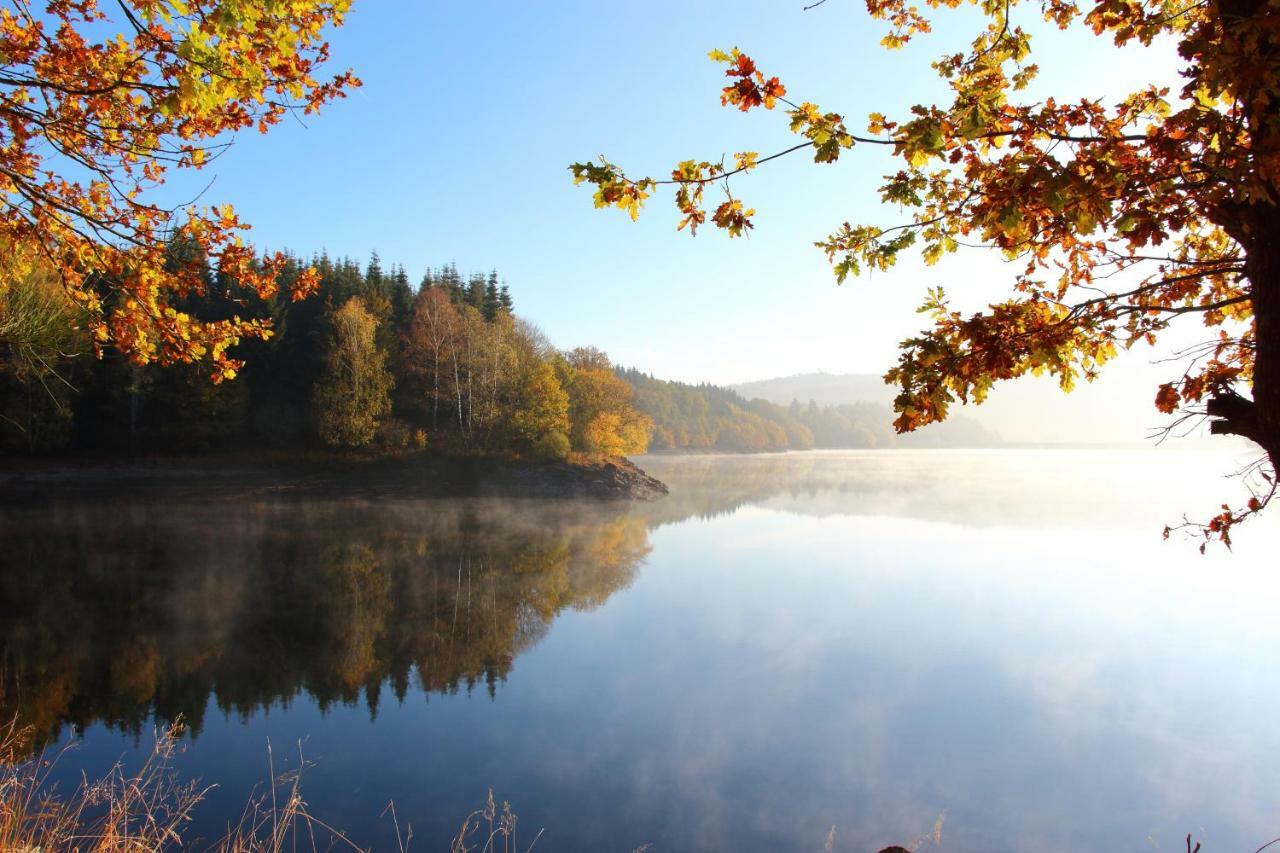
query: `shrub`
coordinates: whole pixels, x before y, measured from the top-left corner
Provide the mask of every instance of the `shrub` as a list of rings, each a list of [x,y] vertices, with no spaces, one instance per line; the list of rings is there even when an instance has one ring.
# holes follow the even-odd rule
[[[414,440],[414,436],[409,427],[404,421],[398,418],[387,418],[378,424],[374,437],[374,441],[378,447],[388,450],[395,450],[407,448]],[[423,437],[425,446],[425,433]]]
[[[571,449],[570,440],[566,434],[557,430],[543,434],[534,444],[533,453],[536,458],[546,461],[561,461],[568,457]]]

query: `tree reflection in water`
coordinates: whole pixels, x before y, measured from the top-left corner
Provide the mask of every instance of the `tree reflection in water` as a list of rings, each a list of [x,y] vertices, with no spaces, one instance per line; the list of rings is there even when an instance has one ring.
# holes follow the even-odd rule
[[[68,725],[80,730],[96,721],[130,732],[181,716],[198,737],[211,695],[221,710],[247,716],[278,703],[284,707],[304,693],[321,708],[363,702],[375,716],[386,688],[400,701],[411,692],[497,691],[521,651],[535,644],[562,610],[595,608],[630,583],[649,546],[645,522],[616,508],[565,503],[455,500],[396,503],[265,503],[247,505],[64,507],[6,513],[0,520],[0,690],[0,718],[16,718],[35,733],[33,747],[57,738]]]

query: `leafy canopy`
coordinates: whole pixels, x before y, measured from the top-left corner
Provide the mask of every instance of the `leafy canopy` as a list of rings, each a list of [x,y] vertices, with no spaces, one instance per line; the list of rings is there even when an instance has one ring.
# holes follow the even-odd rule
[[[177,307],[174,300],[205,288],[198,261],[176,262],[166,250],[173,241],[196,244],[221,272],[265,297],[273,294],[286,259],[278,254],[258,260],[240,236],[246,228],[230,205],[179,210],[161,207],[146,200],[172,170],[202,169],[230,144],[230,135],[252,127],[264,133],[293,110],[308,115],[360,83],[349,71],[322,82],[314,75],[328,57],[325,28],[341,23],[351,0],[53,0],[39,5],[28,0],[7,0],[0,13],[0,244],[30,247],[47,258],[72,300],[86,312],[96,346],[113,345],[140,363],[212,360],[215,381],[234,377],[240,363],[226,352],[243,337],[267,337],[267,323],[237,318],[204,323]],[[293,283],[293,296],[305,295],[315,284],[315,274],[308,270]]]
[[[676,164],[669,179],[633,178],[607,160],[571,165],[575,182],[595,185],[597,206],[617,206],[634,215],[659,185],[674,185],[680,227],[692,231],[707,220],[703,189],[719,182],[729,197],[709,218],[732,237],[748,233],[753,212],[728,193],[728,179],[795,151],[810,151],[816,163],[833,163],[861,145],[887,146],[900,162],[879,189],[882,201],[910,212],[907,220],[894,225],[845,223],[816,245],[829,257],[839,282],[867,270],[888,270],[911,247],[930,264],[972,243],[994,248],[1017,265],[1009,298],[969,317],[953,309],[941,287],[931,292],[923,308],[933,325],[906,342],[886,381],[898,385],[896,429],[902,433],[945,418],[954,402],[981,402],[995,382],[1029,374],[1053,374],[1065,391],[1095,375],[1121,349],[1152,342],[1177,319],[1193,315],[1206,329],[1202,344],[1184,352],[1183,370],[1159,388],[1154,401],[1160,412],[1211,421],[1212,431],[1246,436],[1266,449],[1273,466],[1280,450],[1280,236],[1275,207],[1280,200],[1280,6],[1256,0],[1108,0],[1082,5],[1064,0],[968,0],[985,15],[985,25],[965,50],[941,56],[932,66],[950,88],[951,103],[912,106],[896,117],[872,112],[860,134],[840,114],[790,96],[785,86],[739,50],[711,52],[710,58],[726,67],[721,103],[742,111],[783,109],[800,143],[774,155],[740,152],[731,164],[689,160]],[[1180,92],[1150,85],[1109,105],[1097,100],[1028,102],[1020,95],[1036,74],[1029,35],[1017,22],[1018,15],[1038,15],[1057,27],[1083,26],[1122,49],[1168,36],[1177,42],[1185,83]],[[931,30],[928,16],[906,0],[865,0],[871,16],[889,25],[881,44],[894,49]],[[1229,529],[1276,493],[1272,473],[1259,464],[1263,484],[1243,511],[1224,510],[1200,530],[1229,541]],[[928,8],[957,7],[963,0],[927,0]]]

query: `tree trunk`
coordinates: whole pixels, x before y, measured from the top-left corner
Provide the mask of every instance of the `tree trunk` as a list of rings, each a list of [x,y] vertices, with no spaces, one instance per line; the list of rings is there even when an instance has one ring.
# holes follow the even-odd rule
[[[1258,245],[1250,249],[1247,267],[1252,292],[1255,329],[1255,349],[1253,398],[1257,434],[1252,438],[1267,451],[1274,464],[1280,461],[1280,230],[1273,215]]]
[[[1208,414],[1218,419],[1211,423],[1211,431],[1218,434],[1234,434],[1248,438],[1266,450],[1274,468],[1280,461],[1280,219],[1271,205],[1256,205],[1250,212],[1249,223],[1237,232],[1237,238],[1246,252],[1245,272],[1251,293],[1255,339],[1252,401],[1232,392],[1221,393],[1208,400]]]
[[[439,389],[440,367],[440,352],[438,347],[434,349],[433,360],[433,381],[432,404],[432,433],[438,431]]]
[[[1252,440],[1266,451],[1274,468],[1280,465],[1280,212],[1273,200],[1280,198],[1280,186],[1265,187],[1270,200],[1257,192],[1230,198],[1214,206],[1209,217],[1239,243],[1245,254],[1244,276],[1250,292],[1255,334],[1254,345],[1252,400],[1231,391],[1218,393],[1208,401],[1207,412],[1215,419],[1209,427],[1213,433],[1241,435]],[[1271,63],[1280,51],[1280,39],[1271,21],[1271,4],[1265,0],[1210,0],[1209,11],[1221,29],[1223,39],[1219,49],[1230,55],[1243,49],[1243,41],[1249,38],[1260,63]],[[1252,152],[1275,151],[1280,102],[1258,79],[1240,79],[1235,95],[1242,108]]]
[[[453,366],[455,392],[457,401],[457,409],[460,434],[465,437],[466,431],[463,417],[462,388],[460,381],[457,356],[455,351],[452,358]]]

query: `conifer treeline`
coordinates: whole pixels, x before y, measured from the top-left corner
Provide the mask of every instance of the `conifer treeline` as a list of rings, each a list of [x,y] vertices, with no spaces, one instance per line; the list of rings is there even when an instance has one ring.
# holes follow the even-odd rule
[[[900,436],[892,430],[893,413],[885,406],[867,402],[823,407],[812,401],[783,406],[759,398],[749,400],[730,389],[707,384],[695,385],[656,379],[635,369],[621,369],[617,372],[634,388],[636,406],[653,420],[651,451],[769,452],[782,450],[915,447],[984,447],[999,444],[998,439],[971,419],[954,418],[923,431]]]
[[[244,341],[235,354],[246,363],[235,380],[213,384],[206,364],[137,366],[109,350],[98,360],[74,333],[74,309],[54,278],[37,269],[9,277],[13,284],[0,292],[0,449],[13,453],[86,450],[104,453],[191,452],[262,447],[431,448],[458,453],[506,454],[559,460],[574,452],[597,456],[656,451],[768,452],[790,449],[919,446],[991,446],[996,438],[962,417],[906,437],[893,434],[889,409],[872,403],[832,406],[796,402],[786,407],[714,386],[661,381],[635,370],[616,370],[601,352],[589,348],[559,353],[536,328],[514,316],[512,295],[497,273],[462,275],[452,263],[426,273],[415,288],[403,266],[384,268],[376,253],[366,265],[319,255],[309,262],[320,274],[320,292],[300,302],[283,295],[265,300],[206,268],[204,293],[187,295],[180,307],[209,322],[236,316],[270,320],[275,333],[269,339]],[[304,264],[293,261],[281,277],[280,293],[285,295]],[[201,263],[174,245],[175,263]]]
[[[210,322],[234,316],[270,319],[275,333],[268,339],[245,341],[236,353],[246,364],[232,381],[212,384],[207,365],[139,366],[110,351],[93,359],[87,341],[52,341],[33,358],[21,358],[12,340],[0,340],[0,444],[12,453],[75,449],[105,452],[190,452],[247,447],[432,447],[453,452],[565,458],[573,451],[595,456],[643,452],[651,423],[631,405],[632,393],[599,350],[556,351],[536,328],[514,316],[511,293],[496,272],[463,276],[453,264],[429,271],[415,288],[402,265],[384,268],[376,253],[367,265],[317,255],[310,263],[320,274],[319,293],[297,302],[284,295],[264,300],[205,268],[205,293],[187,295],[181,307]],[[75,311],[60,301],[56,282],[34,277],[26,285],[57,312]],[[281,277],[280,294],[286,294],[303,265],[294,261]],[[0,317],[13,316],[20,306],[4,301]],[[174,262],[191,263],[178,246]]]

